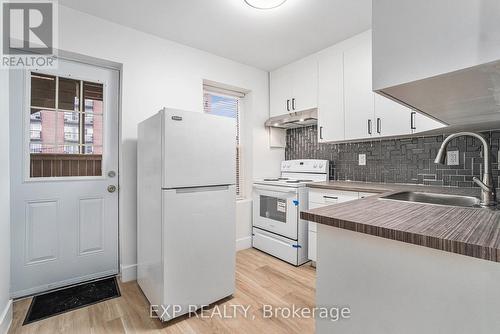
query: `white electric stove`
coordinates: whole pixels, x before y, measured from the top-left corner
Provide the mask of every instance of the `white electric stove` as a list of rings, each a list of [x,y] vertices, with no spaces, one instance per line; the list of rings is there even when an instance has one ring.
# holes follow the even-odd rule
[[[290,160],[281,162],[281,176],[276,178],[266,178],[255,181],[253,187],[253,247],[270,254],[297,266],[308,261],[307,246],[307,221],[300,219],[300,212],[308,209],[308,192],[307,183],[316,182],[323,182],[329,180],[329,160]]]

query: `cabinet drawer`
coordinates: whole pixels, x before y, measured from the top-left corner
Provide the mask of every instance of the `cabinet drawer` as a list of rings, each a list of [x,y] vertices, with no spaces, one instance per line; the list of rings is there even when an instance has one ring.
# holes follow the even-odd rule
[[[314,209],[322,207],[326,205],[329,205],[327,204],[321,203],[309,202],[309,206],[308,209]]]
[[[313,190],[309,190],[309,202],[326,205],[336,204],[352,200],[358,199],[359,197],[357,192],[344,191],[336,190],[323,190],[319,191]]]
[[[295,246],[297,242],[282,237],[259,229],[253,228],[253,234],[252,243],[253,247],[284,260],[290,263],[295,264],[297,263],[297,250]]]

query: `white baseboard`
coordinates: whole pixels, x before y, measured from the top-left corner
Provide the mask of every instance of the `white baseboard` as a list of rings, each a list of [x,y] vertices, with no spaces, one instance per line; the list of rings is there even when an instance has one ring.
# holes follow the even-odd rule
[[[247,236],[249,237],[240,238],[236,240],[236,251],[238,251],[250,248],[252,247],[252,238],[251,236]]]
[[[7,304],[4,309],[0,315],[0,334],[7,334],[11,325],[12,321],[12,300],[9,300]]]
[[[122,265],[120,266],[121,270],[120,269],[121,275],[121,281],[124,282],[128,282],[133,281],[137,279],[137,264],[132,264],[134,265]]]

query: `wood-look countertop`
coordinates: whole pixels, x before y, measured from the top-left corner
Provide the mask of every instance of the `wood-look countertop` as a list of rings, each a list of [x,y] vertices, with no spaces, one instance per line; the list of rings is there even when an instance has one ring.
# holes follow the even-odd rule
[[[467,188],[435,187],[399,184],[385,184],[354,182],[331,181],[307,184],[309,188],[331,189],[361,192],[372,192],[380,194],[361,199],[327,206],[307,211],[301,213],[301,218],[309,221],[389,239],[413,244],[492,261],[500,262],[500,211],[478,208],[469,208],[399,201],[379,198],[383,196],[402,191],[413,191],[470,196],[478,196],[479,190]]]

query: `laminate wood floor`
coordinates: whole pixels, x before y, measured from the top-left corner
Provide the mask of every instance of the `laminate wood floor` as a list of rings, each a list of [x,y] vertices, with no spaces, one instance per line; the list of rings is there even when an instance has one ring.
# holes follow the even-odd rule
[[[194,334],[217,333],[314,333],[314,319],[274,317],[263,318],[263,305],[271,305],[275,307],[292,307],[290,306],[313,308],[315,304],[315,269],[307,264],[300,267],[295,267],[254,249],[247,249],[237,253],[236,274],[236,291],[233,297],[226,299],[204,313],[206,317],[217,310],[223,311],[224,307],[232,314],[233,305],[251,306],[246,318],[240,309],[236,318],[224,319],[220,317],[204,318],[193,316],[184,316],[165,324],[149,317],[149,305],[136,282],[120,283],[121,297],[63,314],[24,326],[22,324],[32,298],[15,301],[13,322],[9,333],[170,333],[174,334],[181,333]]]

